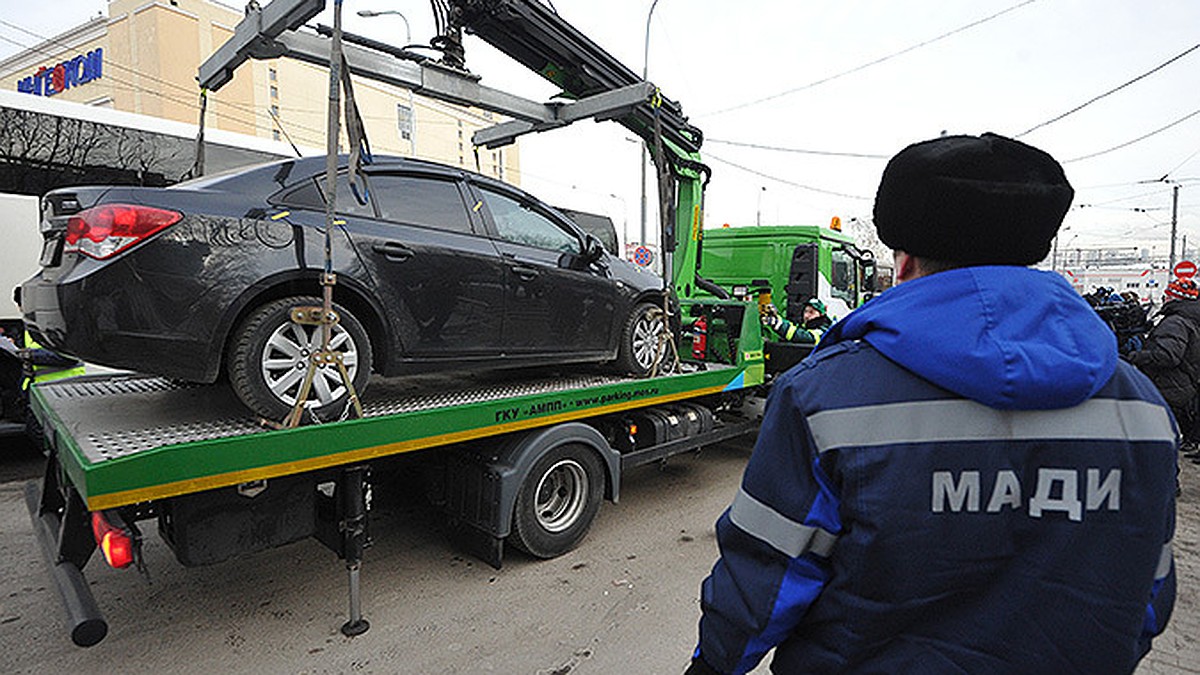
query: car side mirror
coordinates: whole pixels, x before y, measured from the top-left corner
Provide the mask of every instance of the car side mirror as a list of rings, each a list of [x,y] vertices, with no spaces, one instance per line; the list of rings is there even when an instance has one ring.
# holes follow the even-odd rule
[[[603,245],[594,235],[586,234],[584,241],[584,251],[583,256],[586,264],[592,264],[601,260],[604,256],[605,251]]]

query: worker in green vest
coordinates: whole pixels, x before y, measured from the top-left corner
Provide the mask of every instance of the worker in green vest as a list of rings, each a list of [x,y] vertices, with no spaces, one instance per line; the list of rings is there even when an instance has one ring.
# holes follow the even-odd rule
[[[816,344],[833,322],[828,316],[825,304],[820,299],[813,297],[804,304],[801,323],[794,323],[780,316],[776,308],[772,305],[766,305],[766,310],[762,319],[763,324],[778,336],[782,341],[803,344]]]
[[[83,363],[77,359],[59,354],[40,345],[26,331],[23,338],[22,359],[25,365],[25,379],[21,388],[28,389],[30,384],[39,383],[85,374],[85,368]]]

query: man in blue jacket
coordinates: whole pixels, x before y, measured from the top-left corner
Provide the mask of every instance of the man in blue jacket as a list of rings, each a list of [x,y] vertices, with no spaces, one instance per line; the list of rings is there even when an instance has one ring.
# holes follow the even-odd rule
[[[775,673],[1130,673],[1168,621],[1174,598],[1173,537],[1177,430],[1162,396],[1145,376],[1118,359],[1114,334],[1059,275],[1026,267],[1044,259],[1074,195],[1060,165],[1045,152],[998,135],[945,137],[909,146],[887,164],[877,195],[874,216],[880,239],[894,250],[897,285],[833,326],[810,357],[776,381],[740,491],[716,525],[721,556],[703,586],[700,641],[688,673],[746,673],[773,648]]]

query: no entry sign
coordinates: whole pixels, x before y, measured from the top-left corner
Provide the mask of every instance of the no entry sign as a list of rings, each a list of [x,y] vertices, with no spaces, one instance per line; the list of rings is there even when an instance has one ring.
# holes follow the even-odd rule
[[[1197,266],[1194,262],[1185,260],[1177,263],[1173,270],[1176,277],[1189,279],[1195,276],[1197,272]]]

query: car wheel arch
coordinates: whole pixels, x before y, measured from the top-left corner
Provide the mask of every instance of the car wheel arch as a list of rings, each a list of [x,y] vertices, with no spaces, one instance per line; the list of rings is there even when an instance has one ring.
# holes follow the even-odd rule
[[[298,295],[321,295],[320,287],[316,284],[311,270],[298,271],[265,279],[255,284],[240,295],[230,306],[222,318],[218,328],[220,339],[212,344],[209,362],[215,366],[214,379],[224,372],[224,362],[234,328],[255,309],[275,300]],[[334,289],[334,301],[352,312],[366,330],[371,342],[382,347],[374,351],[371,367],[373,372],[382,372],[386,363],[386,350],[384,346],[392,344],[394,337],[383,319],[382,309],[371,297],[370,292],[355,281],[346,277],[340,277]]]

